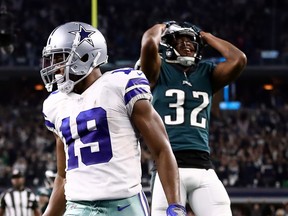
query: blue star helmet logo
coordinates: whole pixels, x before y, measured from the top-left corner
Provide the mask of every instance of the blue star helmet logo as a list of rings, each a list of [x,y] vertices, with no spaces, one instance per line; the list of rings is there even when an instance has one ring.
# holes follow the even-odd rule
[[[80,39],[79,44],[85,41],[89,43],[90,45],[94,47],[94,45],[92,39],[89,37],[97,31],[87,30],[86,30],[80,23],[79,28],[78,30],[69,32],[70,33],[76,35],[78,31],[80,35]]]

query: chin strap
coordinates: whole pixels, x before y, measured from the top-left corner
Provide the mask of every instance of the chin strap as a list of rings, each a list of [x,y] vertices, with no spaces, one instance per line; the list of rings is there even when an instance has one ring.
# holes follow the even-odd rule
[[[196,53],[193,57],[187,56],[180,56],[180,54],[175,50],[177,49],[175,49],[171,47],[171,49],[173,49],[173,51],[177,57],[176,60],[172,60],[165,58],[165,61],[169,63],[174,63],[179,64],[186,67],[195,66],[196,64],[197,59],[195,57]]]
[[[58,90],[59,90],[63,93],[67,94],[71,92],[74,88],[74,84],[75,85],[73,81],[69,80],[67,81],[66,81],[62,83],[57,84],[57,86]]]
[[[186,67],[194,66],[196,65],[195,61],[195,57],[186,57],[180,56],[175,60],[171,60],[165,59],[166,62],[171,63],[179,64]]]
[[[177,57],[177,61],[176,59],[177,63],[178,63],[184,66],[191,67],[189,66],[194,66],[196,64],[195,61],[196,60],[195,57],[186,57],[181,56]]]

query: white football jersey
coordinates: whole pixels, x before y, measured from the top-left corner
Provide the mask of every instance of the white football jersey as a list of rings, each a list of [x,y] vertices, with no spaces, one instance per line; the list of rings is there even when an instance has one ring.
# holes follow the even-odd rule
[[[135,102],[141,99],[147,99],[151,101],[152,97],[148,81],[145,76],[141,71],[128,68],[124,68],[105,73],[84,92],[80,95],[72,92],[68,94],[61,93],[60,91],[55,91],[44,101],[43,108],[43,112],[47,128],[58,135],[63,142],[66,154],[66,177],[65,194],[67,200],[99,200],[116,199],[130,197],[140,192],[142,188],[141,183],[141,170],[140,153],[139,136],[131,123],[130,118]]]

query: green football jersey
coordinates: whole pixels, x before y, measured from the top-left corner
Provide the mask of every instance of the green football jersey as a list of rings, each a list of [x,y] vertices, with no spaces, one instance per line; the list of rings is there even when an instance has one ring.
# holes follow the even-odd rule
[[[153,99],[152,104],[160,115],[166,127],[172,147],[173,151],[190,150],[200,150],[210,153],[209,142],[209,128],[210,114],[213,92],[212,94],[211,78],[212,72],[215,66],[212,62],[200,62],[197,67],[190,73],[185,74],[179,65],[173,64],[169,64],[162,60],[160,76],[153,90]]]

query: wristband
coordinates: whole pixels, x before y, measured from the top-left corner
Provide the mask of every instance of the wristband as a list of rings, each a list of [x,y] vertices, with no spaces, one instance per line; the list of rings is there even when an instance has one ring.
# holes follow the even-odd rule
[[[179,204],[170,204],[167,209],[166,212],[167,216],[186,216],[187,214],[185,207]]]

